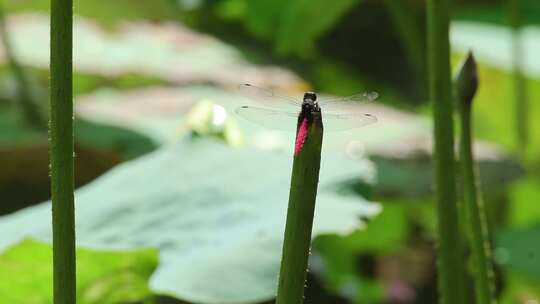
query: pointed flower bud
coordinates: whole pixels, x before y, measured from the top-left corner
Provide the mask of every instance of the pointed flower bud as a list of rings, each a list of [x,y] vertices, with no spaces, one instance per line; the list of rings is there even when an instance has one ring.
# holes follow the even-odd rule
[[[461,105],[470,106],[475,95],[478,87],[478,78],[476,62],[472,53],[470,51],[461,64],[454,78],[454,87],[457,100]]]

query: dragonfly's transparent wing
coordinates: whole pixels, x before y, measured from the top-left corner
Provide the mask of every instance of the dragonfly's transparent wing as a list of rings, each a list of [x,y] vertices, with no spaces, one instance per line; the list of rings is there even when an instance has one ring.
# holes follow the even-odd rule
[[[359,110],[358,106],[370,103],[374,101],[378,98],[378,93],[374,92],[367,92],[365,93],[361,93],[345,97],[339,97],[320,98],[318,102],[321,107],[325,113],[349,113],[354,112]]]
[[[236,109],[235,108],[235,113],[241,117],[253,123],[267,128],[279,130],[291,131],[295,131],[297,127],[298,116],[299,114],[298,112],[290,111],[285,111],[248,106],[242,106]]]
[[[379,95],[378,94],[377,92],[362,92],[364,93],[360,93],[348,96],[342,97],[325,97],[323,96],[318,100],[319,104],[325,104],[339,102],[351,102],[360,104],[373,102],[373,101],[377,99]]]
[[[254,103],[266,107],[286,109],[297,109],[301,107],[302,102],[302,98],[296,98],[289,96],[277,94],[274,90],[266,88],[260,87],[250,84],[241,84],[238,86],[238,90],[241,95],[249,99]]]
[[[297,112],[292,112],[255,107],[247,106],[243,106],[236,109],[235,113],[241,117],[255,124],[272,129],[291,131],[295,131],[297,126],[298,114]],[[334,131],[343,131],[362,127],[377,122],[377,118],[370,114],[361,113],[345,114],[322,113],[324,130],[329,132]]]
[[[336,114],[322,112],[323,122],[323,126],[325,131],[343,131],[358,128],[372,124],[377,122],[377,118],[370,114],[363,113],[341,114]]]

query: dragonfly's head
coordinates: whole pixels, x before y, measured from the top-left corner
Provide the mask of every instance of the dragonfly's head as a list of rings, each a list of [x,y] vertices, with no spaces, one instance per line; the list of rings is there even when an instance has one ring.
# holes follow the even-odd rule
[[[316,94],[313,92],[306,92],[304,95],[304,101],[306,101],[315,102],[317,98]]]
[[[311,92],[306,92],[304,95],[304,99],[302,105],[303,112],[304,111],[309,112],[320,112],[320,109],[317,102],[316,101],[317,97],[315,93]]]

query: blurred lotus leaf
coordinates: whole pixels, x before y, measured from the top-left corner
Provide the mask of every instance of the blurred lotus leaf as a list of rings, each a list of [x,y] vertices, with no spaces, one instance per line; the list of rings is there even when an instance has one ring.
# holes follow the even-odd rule
[[[86,249],[77,249],[77,303],[86,304],[105,304],[122,303],[141,300],[151,295],[147,283],[150,276],[158,264],[158,255],[156,250],[148,249],[125,252],[119,251],[97,251]],[[0,292],[3,302],[8,303],[43,304],[52,303],[52,249],[50,245],[30,240],[24,240],[0,255]]]
[[[27,127],[22,122],[22,117],[10,106],[4,107],[0,106],[0,169],[0,198],[0,214],[5,214],[42,201],[50,197],[48,136],[47,132]],[[81,119],[75,119],[75,147],[76,185],[80,186],[88,182],[123,160],[131,159],[154,150],[157,146],[151,139],[129,129],[116,127],[106,123],[96,123]]]
[[[160,265],[149,281],[152,291],[199,303],[250,303],[270,299],[275,295],[287,203],[292,158],[289,154],[263,152],[253,149],[234,149],[222,143],[201,138],[164,146],[155,152],[121,165],[76,192],[76,221],[78,245],[96,249],[130,249],[144,247],[160,248]],[[356,195],[343,195],[336,192],[336,182],[373,179],[374,170],[370,162],[328,153],[323,156],[314,234],[329,233],[345,233],[362,226],[361,218],[370,218],[380,211],[379,205],[367,201]],[[50,202],[0,218],[0,248],[6,248],[29,235],[44,240],[51,240]]]
[[[176,84],[203,82],[218,84],[224,86],[231,86],[250,81],[275,86],[288,86],[303,85],[297,76],[287,70],[275,67],[257,67],[249,63],[237,49],[212,37],[197,33],[178,23],[154,24],[150,22],[124,22],[114,33],[108,33],[93,21],[82,18],[76,18],[74,25],[74,64],[76,72],[97,75],[112,78],[130,74],[143,75],[147,77],[154,77]],[[49,48],[36,48],[35,45],[49,45],[49,19],[47,15],[27,14],[9,16],[8,24],[13,42],[13,46],[22,64],[47,69],[49,64]],[[0,49],[0,61],[5,61],[4,51]]]
[[[453,49],[465,53],[469,51],[473,51],[476,59],[506,71],[511,71],[513,67],[512,30],[509,26],[493,25],[476,22],[462,22],[453,22],[451,30],[451,40]],[[519,38],[523,44],[523,49],[524,53],[522,58],[525,75],[536,79],[540,78],[540,59],[537,55],[537,50],[540,49],[540,28],[537,26],[529,26],[522,29],[519,35]]]
[[[536,224],[529,227],[502,231],[497,234],[497,242],[495,250],[495,258],[497,262],[508,269],[535,279],[540,281],[540,245],[537,240],[540,238],[540,224]]]

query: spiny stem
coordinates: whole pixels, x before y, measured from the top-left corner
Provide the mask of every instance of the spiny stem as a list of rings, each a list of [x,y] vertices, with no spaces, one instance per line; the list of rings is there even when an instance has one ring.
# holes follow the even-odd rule
[[[440,302],[446,304],[467,303],[465,289],[465,271],[461,237],[458,222],[458,212],[456,196],[456,183],[454,167],[454,145],[452,92],[451,87],[449,31],[451,0],[428,0],[427,14],[428,18],[428,51],[430,99],[433,103],[434,117],[434,158],[435,194],[437,205],[438,231],[438,281],[440,296]]]
[[[322,121],[318,115],[309,126],[305,140],[299,151],[295,155],[293,164],[290,193],[281,263],[276,304],[303,304],[304,289],[311,241],[311,236],[317,192],[323,132]],[[299,130],[301,125],[299,122]]]
[[[476,304],[496,304],[494,278],[494,274],[491,262],[491,248],[489,240],[488,227],[486,215],[483,202],[479,193],[479,189],[472,150],[472,138],[471,123],[472,102],[478,86],[478,79],[475,60],[473,56],[470,52],[457,72],[454,83],[457,101],[459,106],[461,127],[460,146],[460,166],[462,182],[462,188],[467,217],[467,227],[469,231],[469,240],[473,261],[473,275],[475,283]]]
[[[76,300],[75,242],[74,211],[74,163],[73,159],[74,147],[73,130],[72,73],[72,0],[51,0],[51,78],[50,113],[50,148],[52,208],[53,236],[53,252],[54,304],[74,304]]]

